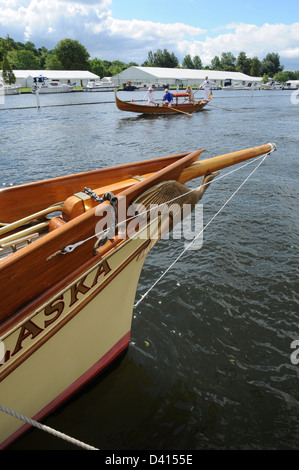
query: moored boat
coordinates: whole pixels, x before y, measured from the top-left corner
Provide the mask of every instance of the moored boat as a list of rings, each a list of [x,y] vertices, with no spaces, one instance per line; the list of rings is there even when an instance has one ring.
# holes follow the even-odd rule
[[[34,83],[32,87],[32,93],[36,93],[38,91],[39,94],[61,93],[65,93],[73,91],[74,85],[66,84],[62,83],[58,80],[50,80],[46,77],[42,76],[32,78]]]
[[[250,91],[255,90],[259,90],[260,88],[260,86],[258,82],[248,81],[244,83],[238,83],[229,85],[222,88],[224,90],[246,90]]]
[[[273,80],[269,80],[269,81],[262,85],[261,88],[263,90],[282,90],[283,88],[283,84],[280,83]]]
[[[182,114],[188,114],[200,111],[211,101],[212,97],[212,93],[210,93],[209,100],[201,100],[193,102],[189,102],[189,95],[183,92],[171,93],[174,98],[174,102],[170,104],[166,103],[162,103],[155,105],[139,104],[132,101],[123,101],[119,99],[115,91],[115,95],[116,105],[119,110],[138,113],[143,114],[159,115]]]
[[[1,284],[3,293],[0,314],[0,339],[3,355],[0,359],[0,404],[25,416],[39,421],[78,390],[108,365],[129,346],[133,306],[138,280],[146,255],[161,236],[162,225],[160,215],[145,216],[139,207],[148,209],[151,204],[168,202],[174,197],[181,196],[180,208],[188,203],[193,209],[219,170],[275,150],[274,143],[199,161],[201,150],[107,168],[3,189],[0,193],[0,244],[2,256],[0,263]],[[0,422],[0,448],[4,448],[29,428],[12,416],[2,414]],[[184,183],[203,176],[202,186],[191,192]]]
[[[116,84],[114,82],[113,83],[109,77],[104,77],[102,80],[98,81],[89,81],[85,87],[84,86],[83,91],[88,92],[98,92],[103,91],[101,92],[112,91],[118,88]]]
[[[0,80],[0,96],[7,95],[15,95],[20,93],[19,88],[17,85],[9,85]]]
[[[142,82],[140,81],[129,81],[122,84],[122,90],[125,91],[133,91],[143,89],[147,86]]]

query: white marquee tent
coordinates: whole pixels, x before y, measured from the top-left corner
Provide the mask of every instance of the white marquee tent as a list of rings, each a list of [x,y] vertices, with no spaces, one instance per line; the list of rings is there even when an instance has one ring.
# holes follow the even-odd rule
[[[46,77],[51,80],[58,80],[62,83],[76,83],[77,86],[83,86],[87,85],[88,81],[93,80],[100,80],[99,76],[96,75],[88,71],[80,71],[40,70],[13,70],[14,74],[16,78],[16,84],[20,87],[32,87],[33,83],[33,77],[38,77],[36,76],[42,75]],[[0,75],[2,78],[2,71],[0,71]]]
[[[133,84],[146,84],[161,83],[171,85],[192,85],[196,86],[202,84],[206,76],[214,83],[219,86],[223,86],[226,80],[231,82],[231,84],[244,84],[247,82],[256,82],[260,84],[263,78],[256,77],[252,77],[240,72],[217,71],[207,70],[187,69],[169,68],[147,67],[132,66],[122,72],[112,77],[112,80],[119,85],[130,81]]]

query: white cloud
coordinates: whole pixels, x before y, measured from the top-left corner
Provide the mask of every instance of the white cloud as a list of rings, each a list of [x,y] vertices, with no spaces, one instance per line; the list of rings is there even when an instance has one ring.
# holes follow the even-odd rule
[[[204,41],[184,41],[178,48],[182,52],[187,50],[192,56],[199,55],[206,64],[210,63],[211,59],[216,55],[220,56],[222,52],[231,52],[236,55],[241,51],[246,52],[248,57],[257,56],[262,59],[269,52],[277,52],[283,57],[295,57],[299,58],[297,45],[299,42],[299,23],[295,23],[291,25],[277,24],[273,25],[265,24],[259,27],[255,25],[245,24],[230,24],[225,28],[231,31],[214,37],[206,36]]]
[[[280,52],[283,56],[287,58],[291,58],[298,59],[299,62],[299,47],[292,47],[294,48],[290,48],[280,51]]]
[[[162,37],[169,41],[174,40],[179,40],[185,36],[186,34],[192,36],[198,36],[206,32],[206,30],[178,23],[169,24],[159,23],[155,23],[151,21],[144,21],[132,19],[133,20],[117,20],[110,16],[100,25],[95,25],[94,27],[96,32],[98,27],[105,28],[109,35],[118,35],[130,37],[133,39],[145,39],[149,38]]]
[[[17,41],[31,40],[38,47],[44,46],[50,48],[54,47],[58,41],[67,37],[77,40],[85,45],[91,56],[111,60],[119,59],[125,62],[134,61],[141,64],[146,58],[149,51],[155,51],[159,48],[174,52],[180,61],[187,54],[200,56],[204,64],[209,64],[214,55],[219,55],[223,52],[231,52],[236,55],[241,51],[245,51],[249,57],[257,56],[261,59],[269,52],[279,52],[283,64],[283,58],[290,59],[295,63],[299,56],[299,22],[290,25],[265,23],[262,27],[253,24],[235,23],[227,24],[209,31],[181,23],[167,23],[136,20],[120,20],[113,17],[110,8],[113,0],[44,0],[0,0],[0,36],[5,38],[7,34]],[[299,63],[295,68],[299,70]]]

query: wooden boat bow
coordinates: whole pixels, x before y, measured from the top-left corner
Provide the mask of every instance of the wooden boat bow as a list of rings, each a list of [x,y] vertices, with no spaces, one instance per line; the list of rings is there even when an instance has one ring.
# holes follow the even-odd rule
[[[12,187],[0,191],[0,249],[6,240],[17,244],[25,233],[30,243],[0,259],[1,288],[3,293],[0,312],[0,340],[4,346],[4,357],[0,358],[0,403],[33,419],[40,420],[62,403],[106,367],[129,346],[133,307],[139,278],[146,255],[155,242],[150,230],[154,224],[146,218],[145,222],[140,224],[144,237],[140,237],[128,229],[127,209],[137,203],[148,205],[153,201],[169,202],[174,193],[181,195],[194,206],[219,170],[276,150],[275,144],[264,145],[198,161],[204,149],[105,169]],[[105,209],[111,209],[111,201],[117,210],[118,224],[124,224],[126,229],[124,237],[118,231],[94,249],[98,234],[98,223],[103,221]],[[4,448],[28,429],[10,416],[0,417],[0,449]],[[188,193],[185,182],[202,176],[204,181],[194,197]],[[49,212],[60,209],[60,213],[49,219]],[[109,200],[104,201],[106,192],[113,192]],[[43,231],[36,237],[34,231],[39,228]],[[84,187],[92,188],[86,194]],[[158,228],[158,240],[162,229]]]

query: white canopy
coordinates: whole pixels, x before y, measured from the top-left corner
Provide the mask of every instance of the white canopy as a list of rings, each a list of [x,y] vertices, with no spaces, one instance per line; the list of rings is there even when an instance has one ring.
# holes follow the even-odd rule
[[[14,74],[16,78],[16,85],[23,87],[31,87],[33,83],[33,77],[38,77],[36,76],[42,75],[52,80],[58,80],[62,83],[76,83],[77,86],[82,86],[86,85],[88,81],[93,80],[98,80],[100,77],[88,71],[81,71],[73,70],[75,71],[59,70],[13,70]],[[1,75],[2,77],[2,71],[0,71]]]
[[[225,80],[229,79],[236,83],[251,82],[261,82],[262,78],[258,77],[251,77],[243,73],[239,72],[220,71],[189,69],[168,68],[132,66],[122,72],[112,77],[112,80],[119,84],[130,81],[135,82],[139,81],[145,83],[163,82],[163,83],[171,85],[177,85],[181,80],[185,84],[194,85],[198,85],[202,83],[207,75],[211,81],[223,86]]]

